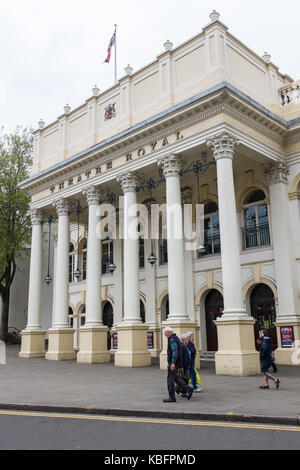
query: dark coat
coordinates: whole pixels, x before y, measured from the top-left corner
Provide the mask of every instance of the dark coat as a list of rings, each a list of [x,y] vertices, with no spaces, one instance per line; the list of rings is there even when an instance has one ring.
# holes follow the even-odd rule
[[[190,365],[190,355],[188,349],[184,343],[183,342],[179,343],[181,344],[182,360],[182,366],[184,370],[185,371],[187,371],[189,369]]]
[[[273,361],[272,356],[272,339],[269,337],[265,336],[262,340],[260,347],[260,359],[261,365],[263,368],[267,368],[271,366]]]
[[[181,343],[179,339],[176,335],[175,333],[168,338],[168,342],[167,359],[169,365],[173,364],[172,363],[172,358],[173,354],[171,346],[171,343],[175,341],[177,344],[178,352],[178,356],[175,365],[176,369],[178,368],[182,368],[182,358]]]
[[[195,344],[191,341],[189,341],[188,346],[189,349],[191,353],[191,364],[193,367],[195,363],[196,351]]]

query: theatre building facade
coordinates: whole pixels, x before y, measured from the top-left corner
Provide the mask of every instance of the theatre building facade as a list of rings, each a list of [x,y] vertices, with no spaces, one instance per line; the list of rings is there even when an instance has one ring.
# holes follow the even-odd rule
[[[163,50],[152,63],[135,72],[128,66],[123,77],[111,88],[102,92],[95,86],[84,104],[73,110],[67,105],[56,121],[47,125],[41,120],[34,134],[34,161],[30,177],[20,187],[31,195],[32,234],[27,325],[23,331],[20,358],[44,357],[48,360],[74,360],[87,363],[104,363],[113,358],[116,366],[130,367],[150,365],[152,357],[159,358],[161,368],[166,368],[166,340],[161,330],[170,325],[178,334],[193,330],[198,351],[215,353],[216,374],[249,375],[259,373],[258,330],[265,327],[271,337],[277,364],[300,364],[300,83],[281,73],[266,52],[261,58],[231,34],[214,10],[209,22],[198,35],[175,48],[169,40],[163,45]],[[144,237],[145,225],[151,226],[150,207],[154,204],[180,208],[166,218],[167,237]],[[193,229],[196,225],[196,204],[204,206],[204,225],[202,242],[190,249],[184,228],[185,206],[191,204]],[[99,237],[99,221],[109,213],[109,207],[115,208],[117,235],[108,229],[105,236]],[[136,216],[131,209],[137,202],[150,211],[138,220],[139,233],[137,237],[125,237]],[[158,226],[164,225],[161,213]]]

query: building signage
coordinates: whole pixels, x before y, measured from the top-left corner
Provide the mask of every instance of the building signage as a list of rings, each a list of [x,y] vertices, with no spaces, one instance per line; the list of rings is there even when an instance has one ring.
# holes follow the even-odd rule
[[[149,349],[153,349],[154,347],[154,336],[153,332],[148,332],[147,335],[147,344],[148,344],[147,348]]]
[[[60,191],[88,179],[92,176],[95,176],[102,173],[102,170],[108,170],[113,168],[113,160],[105,163],[102,169],[98,162],[97,167],[87,170],[82,174],[77,175],[69,178],[63,181],[61,181],[57,184],[50,187],[50,191],[52,194]],[[183,138],[181,131],[179,131],[174,134],[156,141],[153,141],[149,144],[143,147],[139,147],[134,151],[131,152],[124,155],[125,161],[129,161],[149,154],[174,142],[175,137],[175,142]]]
[[[115,332],[112,334],[112,338],[113,342],[112,340],[113,345],[113,349],[118,349],[118,336],[117,332]]]
[[[293,327],[291,326],[287,327],[280,327],[281,339],[281,347],[284,348],[290,348],[294,347],[294,334]]]

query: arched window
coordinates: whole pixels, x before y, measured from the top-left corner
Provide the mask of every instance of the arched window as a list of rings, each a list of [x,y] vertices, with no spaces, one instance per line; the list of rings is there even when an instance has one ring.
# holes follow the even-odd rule
[[[204,245],[206,249],[205,255],[214,254],[220,253],[221,250],[220,245],[220,235],[219,222],[218,205],[214,202],[207,202],[204,207]]]
[[[144,304],[142,300],[140,300],[140,316],[143,323],[145,323],[145,308]]]
[[[74,246],[73,243],[70,243],[69,246],[69,282],[74,282],[74,278],[75,262]]]
[[[74,322],[74,313],[72,308],[70,306],[69,308],[68,315],[68,319],[69,327],[72,328],[73,328]]]
[[[113,264],[113,241],[109,239],[102,241],[102,274],[105,274],[110,273],[109,267],[112,262]]]
[[[82,248],[82,279],[85,280],[86,280],[86,275],[87,257],[87,239],[85,239]]]
[[[244,201],[243,208],[243,236],[244,248],[255,247],[253,246],[270,245],[270,240],[268,210],[267,205],[265,201],[266,197],[264,191],[257,189],[249,193]]]
[[[84,304],[82,308],[81,308],[79,316],[80,316],[80,327],[84,326],[86,319],[86,309]]]

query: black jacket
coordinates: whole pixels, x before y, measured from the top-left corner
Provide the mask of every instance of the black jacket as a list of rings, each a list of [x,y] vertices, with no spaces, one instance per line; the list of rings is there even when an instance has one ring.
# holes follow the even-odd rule
[[[182,342],[181,342],[182,360],[182,366],[185,372],[189,369],[191,363],[190,360],[190,355],[188,349],[184,343]]]
[[[260,361],[262,365],[266,367],[271,366],[272,362],[273,362],[272,355],[272,340],[270,337],[264,336],[260,346]]]
[[[188,347],[191,353],[191,365],[194,366],[195,362],[196,353],[196,349],[194,344],[191,340],[190,342],[189,340]]]
[[[172,360],[173,352],[171,346],[172,342],[176,341],[175,342],[177,343],[177,347],[178,353],[177,359],[175,363],[175,367],[178,368],[182,368],[182,355],[181,344],[179,339],[176,335],[175,333],[168,338],[168,345],[167,356],[168,364],[170,365],[172,364]]]

